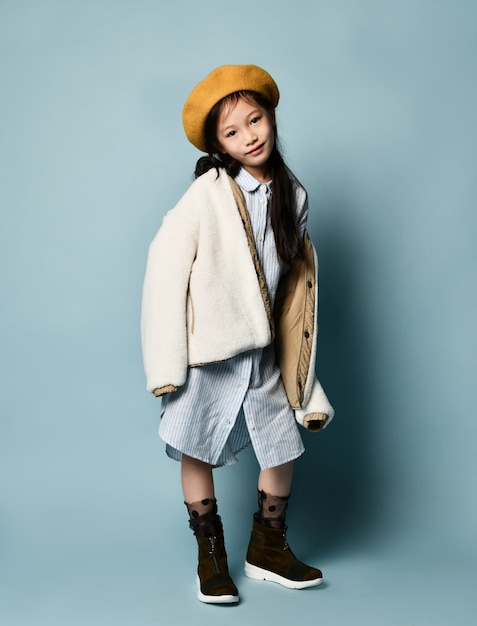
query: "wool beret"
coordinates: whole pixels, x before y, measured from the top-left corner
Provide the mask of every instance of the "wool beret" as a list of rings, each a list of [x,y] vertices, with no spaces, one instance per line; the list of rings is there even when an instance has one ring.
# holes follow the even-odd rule
[[[279,100],[279,90],[273,78],[263,69],[255,65],[224,65],[215,69],[196,85],[188,97],[183,107],[182,118],[185,133],[189,141],[201,151],[207,152],[204,133],[206,119],[213,106],[225,97],[235,92],[244,90],[257,92],[262,95],[275,107]]]

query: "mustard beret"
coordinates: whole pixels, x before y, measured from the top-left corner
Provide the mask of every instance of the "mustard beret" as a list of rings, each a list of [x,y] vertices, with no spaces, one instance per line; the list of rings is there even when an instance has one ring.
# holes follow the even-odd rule
[[[279,102],[279,90],[273,78],[263,69],[255,65],[224,65],[215,69],[194,88],[188,97],[183,107],[182,118],[185,133],[189,141],[201,151],[207,152],[204,133],[206,119],[213,106],[226,96],[239,91],[245,90],[257,92],[264,96],[274,108]]]

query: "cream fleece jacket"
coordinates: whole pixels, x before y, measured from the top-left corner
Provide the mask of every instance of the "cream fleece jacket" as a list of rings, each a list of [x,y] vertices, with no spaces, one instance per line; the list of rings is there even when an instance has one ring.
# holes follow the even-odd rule
[[[166,214],[161,227],[150,245],[144,282],[141,325],[143,357],[148,390],[158,395],[173,391],[185,383],[188,367],[227,359],[248,350],[264,347],[274,339],[274,326],[267,294],[250,238],[250,228],[247,237],[246,210],[237,187],[224,171],[213,169],[194,181],[175,207]],[[306,391],[304,400],[314,399],[318,401],[308,412],[304,406],[293,406],[298,422],[308,428],[306,413],[325,414],[330,422],[334,412],[314,374],[316,343],[316,328],[310,328],[313,335],[312,357],[306,375]]]
[[[251,349],[267,346],[272,340],[272,332],[266,312],[244,229],[227,175],[221,171],[217,179],[217,170],[213,169],[194,181],[180,201],[164,218],[162,226],[150,245],[143,291],[142,325],[142,345],[148,392],[167,386],[179,387],[185,382],[188,366],[224,360]]]

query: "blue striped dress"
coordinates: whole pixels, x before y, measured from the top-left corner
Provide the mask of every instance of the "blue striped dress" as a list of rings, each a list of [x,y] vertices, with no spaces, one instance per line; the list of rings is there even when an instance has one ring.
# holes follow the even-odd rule
[[[163,396],[159,434],[166,444],[166,452],[172,458],[180,460],[182,452],[216,467],[237,463],[237,453],[251,443],[261,469],[268,469],[295,459],[303,453],[304,447],[293,412],[289,405],[275,360],[274,343],[265,348],[249,351],[222,362],[189,368],[186,383],[175,392]],[[242,168],[235,180],[243,192],[249,213],[257,250],[270,294],[272,308],[280,278],[288,268],[278,257],[268,211],[272,183],[262,184]],[[307,201],[305,189],[296,185],[296,209],[299,234],[303,236],[307,218]]]

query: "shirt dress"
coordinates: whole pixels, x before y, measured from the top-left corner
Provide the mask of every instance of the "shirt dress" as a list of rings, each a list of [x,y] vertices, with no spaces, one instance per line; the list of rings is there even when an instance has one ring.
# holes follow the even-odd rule
[[[275,359],[274,343],[264,348],[248,351],[225,361],[189,368],[186,383],[176,391],[163,396],[159,434],[166,444],[166,452],[173,459],[180,460],[183,453],[216,467],[237,463],[237,453],[251,443],[261,469],[268,469],[295,459],[305,451],[294,414],[289,404]],[[268,212],[268,205],[271,193],[271,183],[262,184],[242,168],[235,179],[243,193],[249,214],[257,250],[268,287],[272,308],[281,276],[288,270],[288,266],[279,259]],[[305,189],[296,184],[296,211],[299,236],[304,236],[308,209]]]

